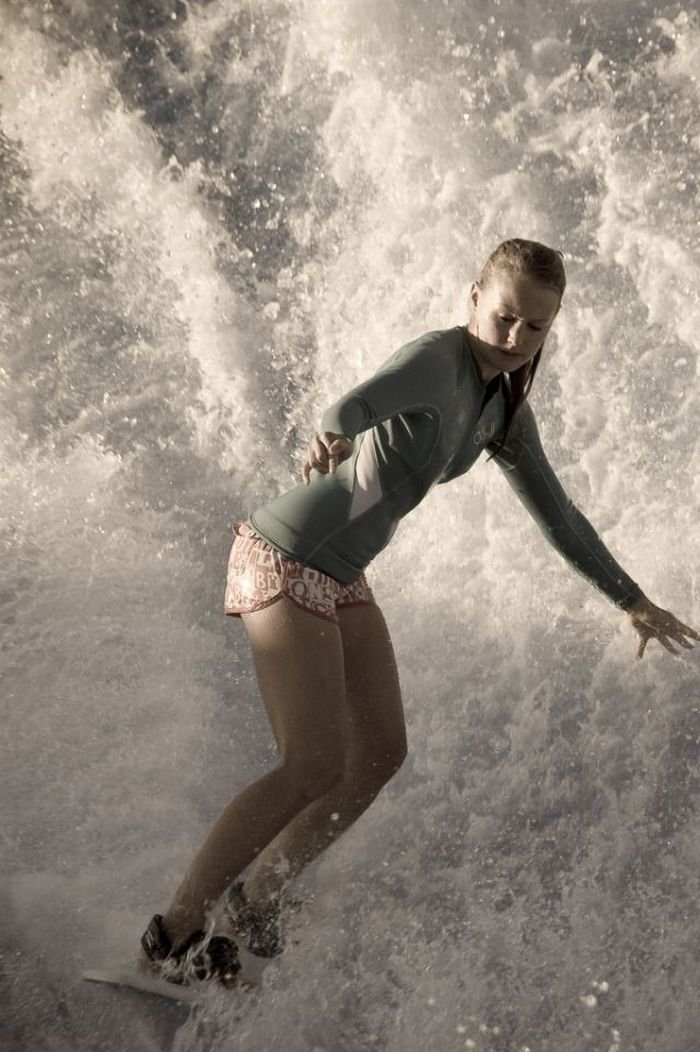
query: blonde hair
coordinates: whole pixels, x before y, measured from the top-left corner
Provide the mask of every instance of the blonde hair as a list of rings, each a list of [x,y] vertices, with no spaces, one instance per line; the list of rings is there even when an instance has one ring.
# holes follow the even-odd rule
[[[481,287],[486,287],[495,274],[504,272],[520,274],[556,291],[561,302],[566,286],[566,275],[563,262],[563,254],[558,250],[552,249],[542,243],[518,238],[513,238],[498,245],[488,258],[482,269],[478,282]]]

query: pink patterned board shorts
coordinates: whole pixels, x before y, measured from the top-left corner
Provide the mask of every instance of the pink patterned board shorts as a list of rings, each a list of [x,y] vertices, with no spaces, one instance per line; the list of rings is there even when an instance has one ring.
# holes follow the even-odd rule
[[[352,584],[345,585],[325,573],[287,557],[259,538],[249,524],[244,522],[231,524],[235,536],[229,558],[224,605],[225,613],[230,616],[238,616],[264,608],[284,596],[302,609],[338,624],[336,607],[375,604],[374,596],[363,574]]]

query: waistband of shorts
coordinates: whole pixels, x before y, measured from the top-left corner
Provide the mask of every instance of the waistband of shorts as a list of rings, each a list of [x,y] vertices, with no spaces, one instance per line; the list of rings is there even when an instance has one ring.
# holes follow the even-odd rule
[[[240,538],[249,544],[253,544],[261,549],[269,552],[273,552],[291,561],[295,561],[292,556],[288,555],[273,545],[265,538],[259,534],[248,520],[231,523],[231,528],[235,536]]]

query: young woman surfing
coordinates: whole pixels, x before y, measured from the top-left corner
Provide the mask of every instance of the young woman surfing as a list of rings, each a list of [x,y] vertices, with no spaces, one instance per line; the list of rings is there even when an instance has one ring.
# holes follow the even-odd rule
[[[559,310],[566,282],[561,254],[537,242],[515,239],[499,244],[470,288],[470,324],[427,334],[401,348],[370,379],[345,395],[324,414],[320,431],[309,444],[300,485],[255,511],[246,523],[235,524],[225,599],[226,614],[242,617],[250,640],[259,687],[279,750],[279,764],[233,799],[221,814],[195,858],[166,915],[155,915],[142,939],[144,963],[179,983],[194,975],[233,983],[239,968],[236,941],[208,929],[208,911],[226,891],[232,934],[253,952],[269,957],[282,950],[281,913],[290,880],[359,817],[400,767],[406,753],[406,735],[396,663],[387,627],[362,571],[388,543],[400,521],[433,487],[465,473],[485,449],[490,453],[529,512],[561,555],[626,615],[639,636],[638,658],[653,638],[673,654],[700,638],[696,631],[650,601],[614,559],[588,521],[566,496],[543,452],[528,397],[545,340]]]

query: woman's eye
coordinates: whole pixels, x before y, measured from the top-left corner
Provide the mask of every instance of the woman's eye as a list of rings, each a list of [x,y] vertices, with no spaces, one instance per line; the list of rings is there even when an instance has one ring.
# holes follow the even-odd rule
[[[538,332],[542,331],[542,327],[531,324],[530,323],[530,328],[534,331]]]
[[[510,322],[514,320],[513,316],[505,315],[499,315],[500,320],[504,322]]]

